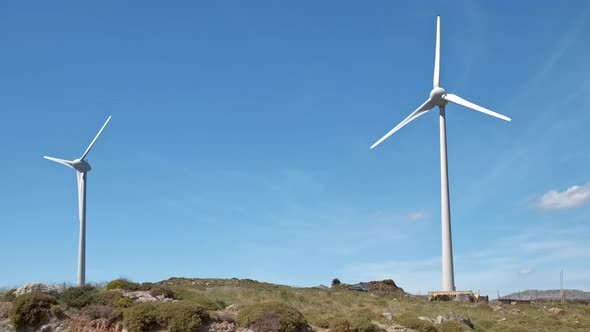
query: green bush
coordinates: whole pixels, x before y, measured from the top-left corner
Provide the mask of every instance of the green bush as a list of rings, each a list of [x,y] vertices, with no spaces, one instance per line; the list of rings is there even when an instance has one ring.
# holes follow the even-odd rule
[[[130,299],[125,297],[121,297],[114,302],[114,305],[119,308],[126,308],[130,307],[135,303]]]
[[[209,315],[205,309],[201,306],[186,302],[166,302],[158,304],[157,309],[157,315],[159,323],[165,325],[170,332],[185,332],[198,331],[202,322],[205,322],[209,320]]]
[[[60,296],[60,301],[64,304],[69,307],[76,308],[81,308],[87,306],[96,302],[98,292],[93,286],[89,285],[85,285],[80,287],[72,287],[65,290]]]
[[[154,329],[158,327],[158,319],[157,315],[156,304],[150,303],[141,303],[131,307],[124,311],[124,316],[123,325],[127,328],[129,332],[137,332],[148,331]]]
[[[176,295],[172,289],[166,286],[161,286],[157,285],[159,286],[155,286],[150,290],[150,294],[155,297],[159,296],[163,296],[165,298],[175,299]]]
[[[0,302],[12,302],[15,298],[14,291],[15,293],[16,289],[10,289],[2,294],[2,296]]]
[[[66,309],[61,305],[53,305],[50,309],[51,314],[55,317],[59,319],[61,319],[65,317],[66,315],[65,313]]]
[[[10,315],[10,319],[12,323],[17,329],[27,327],[32,327],[37,325],[45,319],[52,305],[56,304],[57,300],[53,297],[43,293],[29,293],[17,297],[13,300],[13,304]]]
[[[115,305],[116,301],[125,297],[118,291],[102,291],[97,294],[95,302],[96,304],[107,305]]]
[[[472,329],[466,325],[457,321],[452,320],[448,320],[441,323],[438,327],[439,332],[468,332],[472,331]]]
[[[246,328],[250,327],[256,332],[264,332],[255,330],[256,327],[262,328],[263,326],[274,327],[275,321],[278,322],[278,327],[276,331],[281,332],[296,332],[306,329],[308,325],[307,322],[301,313],[296,309],[284,303],[278,302],[268,302],[266,303],[260,303],[248,306],[242,309],[239,313],[237,319],[239,325]]]
[[[138,283],[136,283],[124,278],[120,278],[120,279],[113,280],[109,282],[106,286],[107,291],[108,290],[121,289],[131,291],[136,291],[141,290],[141,285]]]
[[[165,327],[171,332],[191,332],[198,331],[203,321],[207,321],[209,317],[203,307],[187,302],[168,302],[159,304],[149,303],[140,303],[125,310],[123,323],[129,332],[136,332],[147,331],[161,327]]]
[[[413,329],[422,332],[438,332],[437,328],[433,324],[429,322],[418,319],[417,317],[405,316],[402,315],[396,319],[397,323],[407,328]]]

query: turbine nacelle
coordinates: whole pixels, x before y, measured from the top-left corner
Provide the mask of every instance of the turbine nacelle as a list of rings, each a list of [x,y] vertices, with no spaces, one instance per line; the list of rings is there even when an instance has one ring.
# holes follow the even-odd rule
[[[77,159],[72,162],[73,169],[74,167],[78,172],[85,173],[90,171],[91,169],[91,167],[87,161],[82,159]]]
[[[430,93],[430,100],[433,104],[437,106],[443,107],[449,102],[443,98],[447,95],[447,91],[444,88],[436,86],[438,87],[433,88]]]

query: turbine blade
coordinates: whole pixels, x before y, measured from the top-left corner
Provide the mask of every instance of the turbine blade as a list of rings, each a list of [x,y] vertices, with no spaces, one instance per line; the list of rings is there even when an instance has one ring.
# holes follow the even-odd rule
[[[433,87],[438,87],[440,84],[440,16],[437,16],[437,25],[436,40],[435,59],[434,70],[433,83]]]
[[[448,101],[457,104],[489,115],[506,121],[511,121],[511,118],[498,113],[492,111],[480,106],[470,102],[456,95],[449,93],[442,97]]]
[[[435,105],[431,103],[431,99],[429,99],[425,102],[407,117],[395,127],[375,143],[369,148],[372,149],[378,145],[390,136],[407,124],[413,120],[424,114],[434,107]]]
[[[111,116],[110,115],[95,137],[86,150],[80,159],[81,160],[85,159],[85,158],[93,146],[99,136],[110,120],[111,118]]]
[[[62,159],[45,156],[44,157],[45,159],[59,163],[74,169],[73,164],[73,162],[71,161],[66,160]]]

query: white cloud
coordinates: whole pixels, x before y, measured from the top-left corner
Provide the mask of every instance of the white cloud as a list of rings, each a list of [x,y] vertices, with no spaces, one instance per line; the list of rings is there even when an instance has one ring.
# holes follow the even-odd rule
[[[426,212],[422,211],[417,211],[412,213],[407,217],[411,220],[414,221],[416,221],[421,220],[425,218],[426,218],[427,215]]]
[[[524,268],[520,270],[519,273],[522,276],[526,276],[530,275],[533,271],[532,269],[528,268]]]
[[[590,182],[579,186],[577,185],[571,187],[566,190],[561,192],[554,190],[550,190],[541,197],[539,203],[538,202],[539,207],[547,209],[564,209],[577,207],[590,201]]]

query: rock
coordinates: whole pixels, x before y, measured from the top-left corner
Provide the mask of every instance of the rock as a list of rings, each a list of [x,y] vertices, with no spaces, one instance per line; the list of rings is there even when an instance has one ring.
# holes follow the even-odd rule
[[[473,329],[474,327],[472,323],[469,318],[464,317],[455,313],[451,313],[448,319],[448,320],[452,320],[457,321],[466,325]]]
[[[504,317],[500,319],[499,318],[498,322],[506,321],[506,318]]]
[[[171,299],[164,296],[165,295],[152,296],[149,291],[136,291],[116,290],[122,293],[122,295],[130,299],[135,302],[139,303],[152,302],[175,302],[176,300]]]
[[[467,294],[461,294],[454,296],[453,301],[462,302],[475,302],[475,298],[471,295]]]
[[[233,304],[228,306],[224,309],[219,311],[217,311],[218,318],[223,321],[234,322],[236,321],[237,316],[240,306],[237,304]]]
[[[41,332],[51,332],[52,330],[52,326],[49,324],[47,324],[40,327],[38,331]]]
[[[237,312],[239,311],[240,307],[238,304],[230,304],[232,305],[228,305],[224,310],[226,311],[230,311],[238,313]]]
[[[436,318],[436,323],[439,324],[447,320],[444,316],[438,315]]]
[[[505,309],[503,307],[499,305],[494,305],[496,306],[491,306],[491,307],[493,311],[494,312],[500,311]]]
[[[25,294],[33,292],[39,292],[48,294],[54,296],[59,296],[65,288],[61,286],[49,285],[37,282],[33,282],[24,285],[18,288],[14,293],[15,296],[19,296]]]
[[[428,317],[422,316],[417,317],[418,319],[429,322],[433,324],[434,324],[437,322],[433,319]]]
[[[385,312],[382,314],[385,318],[386,316],[386,319],[391,321],[393,318],[393,317],[392,313],[388,312]]]
[[[206,325],[206,330],[210,332],[235,332],[237,328],[236,329],[236,324],[232,322],[222,321],[220,322],[215,322],[207,326]]]
[[[559,314],[563,312],[564,310],[560,308],[554,307],[549,309],[548,310],[548,311],[554,314]]]
[[[0,320],[9,318],[10,311],[12,307],[12,303],[8,302],[0,302]]]

